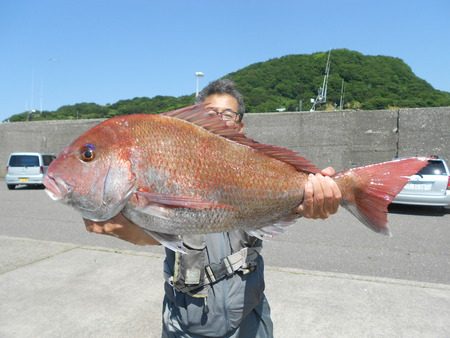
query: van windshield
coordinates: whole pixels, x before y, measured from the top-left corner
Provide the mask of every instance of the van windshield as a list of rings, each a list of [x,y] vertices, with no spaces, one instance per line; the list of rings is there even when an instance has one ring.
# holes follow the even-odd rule
[[[10,157],[9,166],[12,167],[38,167],[39,165],[39,157],[34,155],[14,155]]]
[[[55,159],[55,156],[49,155],[45,155],[41,156],[43,157],[44,166],[49,166],[51,162]]]

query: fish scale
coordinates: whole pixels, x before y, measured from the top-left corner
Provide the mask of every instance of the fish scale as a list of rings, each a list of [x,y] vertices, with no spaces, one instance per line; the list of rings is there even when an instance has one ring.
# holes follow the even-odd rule
[[[187,195],[197,195],[209,200],[211,196],[217,193],[217,186],[222,187],[221,200],[215,197],[217,202],[225,202],[238,207],[243,201],[263,203],[267,195],[277,195],[284,196],[288,187],[297,192],[297,203],[302,200],[302,184],[305,179],[307,174],[297,172],[292,166],[269,158],[248,147],[243,146],[223,138],[213,137],[208,131],[176,119],[160,122],[156,118],[165,119],[156,115],[152,125],[163,126],[170,125],[166,128],[155,128],[154,132],[149,132],[152,136],[152,140],[162,140],[171,139],[174,132],[178,135],[184,135],[183,138],[175,137],[175,142],[159,142],[155,158],[154,146],[150,143],[135,154],[138,170],[142,170],[146,167],[160,168],[165,174],[160,187],[167,190],[157,192]],[[145,185],[149,180],[144,176],[138,176],[138,186]],[[136,119],[136,130],[141,129],[152,130]],[[295,179],[302,175],[306,176],[303,180]],[[174,185],[178,188],[170,190]],[[179,126],[178,130],[174,126]]]
[[[149,230],[161,231],[162,226],[166,233],[193,233],[230,230],[245,224],[254,226],[255,221],[261,224],[267,224],[266,218],[271,221],[283,209],[282,215],[289,212],[302,201],[301,182],[295,186],[296,181],[293,177],[307,174],[297,172],[290,165],[268,158],[251,149],[222,138],[211,138],[210,132],[188,124],[181,124],[174,118],[157,125],[159,126],[169,124],[180,125],[178,129],[171,125],[166,128],[158,128],[158,133],[152,136],[160,140],[166,140],[175,132],[186,136],[182,138],[175,136],[173,142],[160,142],[156,153],[149,148],[142,148],[143,154],[135,153],[136,157],[144,158],[149,166],[165,168],[166,175],[161,175],[162,180],[155,185],[161,189],[156,192],[167,194],[194,195],[210,201],[227,204],[237,209],[232,213],[218,209],[198,211],[194,210],[181,211],[165,222],[155,219],[158,223],[166,223],[157,227],[145,226]],[[149,218],[144,215],[137,216],[138,213],[133,213],[132,219],[140,223],[151,223],[150,218],[143,222],[136,219],[140,217]],[[294,192],[294,198],[289,205],[286,201],[287,190]],[[155,177],[151,178],[142,176],[142,182],[138,181],[139,187],[147,182],[155,181]],[[187,224],[181,228],[173,223]],[[171,160],[163,162],[160,157]],[[260,175],[264,172],[270,174]]]

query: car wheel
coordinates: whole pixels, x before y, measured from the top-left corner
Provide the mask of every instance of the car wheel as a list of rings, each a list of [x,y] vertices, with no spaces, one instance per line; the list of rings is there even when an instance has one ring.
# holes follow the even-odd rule
[[[17,185],[13,184],[7,184],[8,189],[11,190],[15,189],[15,186]]]

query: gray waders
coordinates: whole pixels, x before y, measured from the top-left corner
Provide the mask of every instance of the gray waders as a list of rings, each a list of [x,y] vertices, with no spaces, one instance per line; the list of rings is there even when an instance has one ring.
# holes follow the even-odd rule
[[[166,296],[164,305],[163,334],[166,327],[178,328],[177,334],[183,337],[198,337],[209,336],[219,337],[226,336],[230,332],[237,331],[247,316],[253,324],[246,323],[247,329],[258,330],[265,332],[261,337],[271,337],[272,327],[270,316],[270,309],[264,295],[264,266],[262,258],[259,253],[261,249],[261,241],[248,235],[242,231],[234,231],[227,233],[223,233],[189,236],[184,236],[183,240],[187,250],[187,254],[174,253],[170,250],[166,250],[165,272],[165,290]],[[182,336],[181,332],[193,332]],[[166,333],[165,337],[177,336]]]

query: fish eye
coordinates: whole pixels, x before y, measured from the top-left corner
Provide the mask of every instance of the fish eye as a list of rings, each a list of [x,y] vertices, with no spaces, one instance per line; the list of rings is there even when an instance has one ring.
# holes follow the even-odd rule
[[[81,160],[85,162],[89,162],[93,160],[95,157],[95,146],[91,144],[87,144],[81,148],[80,153]]]

